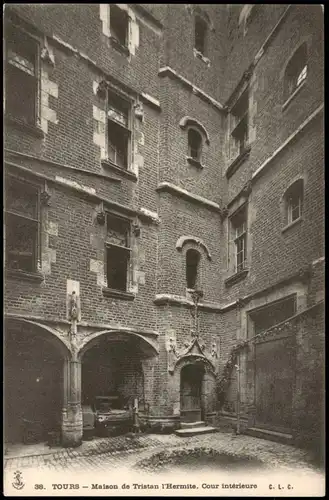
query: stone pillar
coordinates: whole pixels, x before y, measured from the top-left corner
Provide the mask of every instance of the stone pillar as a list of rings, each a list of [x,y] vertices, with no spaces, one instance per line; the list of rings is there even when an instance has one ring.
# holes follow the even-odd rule
[[[66,447],[75,447],[80,446],[82,442],[83,426],[81,400],[81,360],[66,360],[64,364],[64,404],[62,412],[62,444]]]

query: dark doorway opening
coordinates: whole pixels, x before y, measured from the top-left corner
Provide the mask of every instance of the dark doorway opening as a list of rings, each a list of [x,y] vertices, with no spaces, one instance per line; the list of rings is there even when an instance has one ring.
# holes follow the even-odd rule
[[[202,363],[188,365],[182,368],[181,372],[180,387],[181,422],[193,422],[202,421],[204,417],[202,398],[202,392],[204,373],[204,367]]]
[[[48,441],[48,432],[60,432],[61,426],[62,399],[63,393],[63,359],[50,342],[44,339],[41,333],[32,333],[20,329],[6,332],[5,349],[5,439],[7,443],[22,443],[27,444]]]

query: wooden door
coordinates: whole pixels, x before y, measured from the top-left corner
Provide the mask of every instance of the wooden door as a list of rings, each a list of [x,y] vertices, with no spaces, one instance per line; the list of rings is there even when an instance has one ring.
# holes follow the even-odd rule
[[[270,338],[255,344],[255,380],[256,402],[256,426],[279,432],[290,432],[292,421],[292,402],[294,386],[295,368],[295,358],[294,337],[283,337],[279,338]]]
[[[181,422],[192,422],[201,421],[202,415],[201,416],[202,410],[201,406],[202,392],[203,368],[197,365],[188,365],[182,369],[181,374],[181,415]]]

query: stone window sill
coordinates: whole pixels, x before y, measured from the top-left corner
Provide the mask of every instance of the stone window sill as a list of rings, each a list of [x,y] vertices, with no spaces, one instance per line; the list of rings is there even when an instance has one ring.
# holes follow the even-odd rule
[[[194,47],[193,52],[195,57],[199,59],[208,66],[210,66],[210,60],[206,57],[199,51],[195,48]]]
[[[134,294],[130,292],[126,292],[109,288],[105,287],[102,290],[103,295],[107,297],[111,297],[123,300],[130,300],[130,301],[134,300],[135,296]]]
[[[245,279],[249,272],[249,269],[245,269],[243,270],[238,272],[234,274],[225,280],[225,285],[227,286],[231,286],[240,281],[244,279]]]
[[[284,233],[291,228],[301,223],[303,219],[304,218],[300,217],[299,218],[288,224],[282,229],[282,233]]]
[[[234,174],[242,163],[249,157],[251,149],[251,147],[249,144],[242,153],[240,153],[238,157],[234,159],[232,163],[229,166],[226,171],[226,177],[229,178]]]
[[[27,272],[22,270],[10,269],[6,269],[6,277],[10,279],[13,279],[21,281],[22,280],[26,281],[41,282],[44,280],[44,275],[40,273],[36,272]]]
[[[6,122],[7,124],[24,131],[30,135],[32,135],[39,138],[44,138],[44,133],[42,129],[38,126],[33,124],[29,124],[20,119],[15,117],[11,115],[6,115]]]
[[[137,181],[137,177],[136,174],[129,170],[124,168],[120,167],[108,159],[101,159],[101,164],[104,169],[110,170],[115,173],[122,176],[134,181]]]
[[[291,102],[301,90],[305,85],[306,83],[305,79],[294,91],[287,99],[282,106],[282,111],[283,111],[288,107]]]
[[[123,54],[127,56],[131,55],[130,54],[129,48],[126,46],[121,44],[115,37],[111,36],[110,38],[110,42],[113,47]]]
[[[188,163],[200,169],[202,169],[204,168],[201,162],[193,157],[187,156],[186,158]]]

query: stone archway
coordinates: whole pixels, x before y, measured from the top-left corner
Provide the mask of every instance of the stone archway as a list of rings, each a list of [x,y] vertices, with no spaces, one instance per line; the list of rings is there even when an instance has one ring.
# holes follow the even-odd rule
[[[27,443],[47,441],[51,431],[60,435],[62,424],[62,410],[64,403],[64,364],[70,357],[70,352],[67,346],[53,330],[33,321],[14,318],[6,318],[5,325],[5,378],[4,382],[5,388],[5,440],[9,443]]]
[[[115,429],[114,420],[120,420],[120,411],[138,406],[140,414],[144,411],[150,394],[147,394],[147,384],[145,384],[145,362],[159,353],[155,341],[135,332],[125,331],[104,330],[88,336],[80,346],[78,353],[78,358],[81,363],[81,399],[83,415],[88,411],[96,411],[100,401],[106,402],[111,409],[112,413],[117,415],[109,426],[108,430],[110,434],[118,430],[121,432],[128,429],[119,423]],[[104,431],[100,426],[96,427],[96,434]]]

